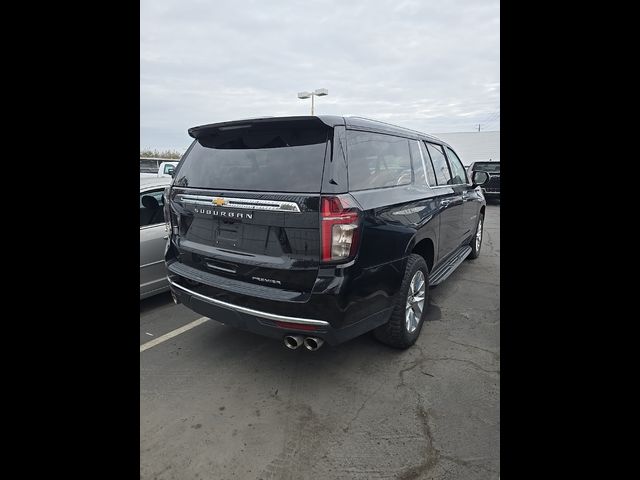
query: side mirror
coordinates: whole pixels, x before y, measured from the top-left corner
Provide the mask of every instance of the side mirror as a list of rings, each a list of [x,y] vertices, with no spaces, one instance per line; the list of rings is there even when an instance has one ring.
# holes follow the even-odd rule
[[[173,168],[169,170],[169,173],[172,178],[175,176],[175,168]]]
[[[481,186],[487,183],[489,179],[489,175],[485,172],[479,171],[477,171],[472,173],[472,187],[475,188],[478,186]]]

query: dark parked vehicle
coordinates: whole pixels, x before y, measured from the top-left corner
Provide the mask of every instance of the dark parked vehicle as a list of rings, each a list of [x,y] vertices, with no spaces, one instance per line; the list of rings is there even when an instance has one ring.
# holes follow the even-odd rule
[[[469,175],[471,175],[475,172],[486,172],[489,176],[488,180],[482,187],[483,194],[488,198],[500,198],[500,161],[490,161],[488,162],[473,162],[468,168]]]
[[[481,247],[485,200],[479,187],[488,175],[479,172],[471,182],[459,158],[447,144],[429,135],[358,117],[306,116],[233,121],[190,128],[189,134],[195,139],[176,169],[165,203],[171,231],[165,258],[174,300],[205,316],[228,325],[278,339],[290,348],[318,349],[325,341],[334,345],[373,330],[378,339],[394,347],[405,348],[413,344],[421,331],[431,286],[442,282],[466,257],[477,258]]]

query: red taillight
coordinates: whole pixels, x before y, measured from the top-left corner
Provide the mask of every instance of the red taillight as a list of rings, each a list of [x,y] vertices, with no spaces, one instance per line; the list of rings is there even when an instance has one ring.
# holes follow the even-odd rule
[[[345,260],[355,255],[359,238],[359,209],[349,195],[340,196],[326,197],[321,197],[321,261],[326,262]]]

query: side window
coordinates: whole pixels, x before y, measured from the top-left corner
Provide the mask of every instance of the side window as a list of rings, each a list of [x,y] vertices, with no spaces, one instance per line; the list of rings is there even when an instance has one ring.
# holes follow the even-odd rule
[[[428,184],[431,186],[436,186],[437,184],[434,168],[429,155],[423,142],[419,142],[422,154],[424,159],[427,175]]]
[[[411,140],[410,144],[415,180],[415,185],[420,185],[435,186],[436,184],[435,174],[431,162],[430,158],[422,142],[418,140]]]
[[[164,189],[160,190],[153,190],[140,193],[140,227],[164,223],[164,200],[163,195]]]
[[[174,165],[170,164],[166,164],[164,167],[164,174],[169,174],[169,175],[174,171],[175,167]]]
[[[447,185],[451,183],[451,176],[444,153],[442,150],[441,146],[425,142],[427,149],[432,161],[438,185]]]
[[[447,155],[451,169],[453,175],[452,184],[464,184],[468,183],[466,173],[461,161],[457,155],[449,148],[445,146]]]
[[[347,135],[349,190],[361,190],[410,184],[412,179],[411,159],[409,149],[409,139],[390,135],[367,132],[348,130]]]

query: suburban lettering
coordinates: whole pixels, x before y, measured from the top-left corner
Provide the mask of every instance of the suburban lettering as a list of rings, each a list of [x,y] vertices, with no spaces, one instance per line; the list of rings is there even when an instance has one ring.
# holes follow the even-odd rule
[[[232,218],[244,219],[243,218],[249,219],[253,219],[253,213],[233,212],[228,212],[216,210],[210,210],[202,208],[194,207],[194,212],[204,214],[216,216],[222,216]]]

